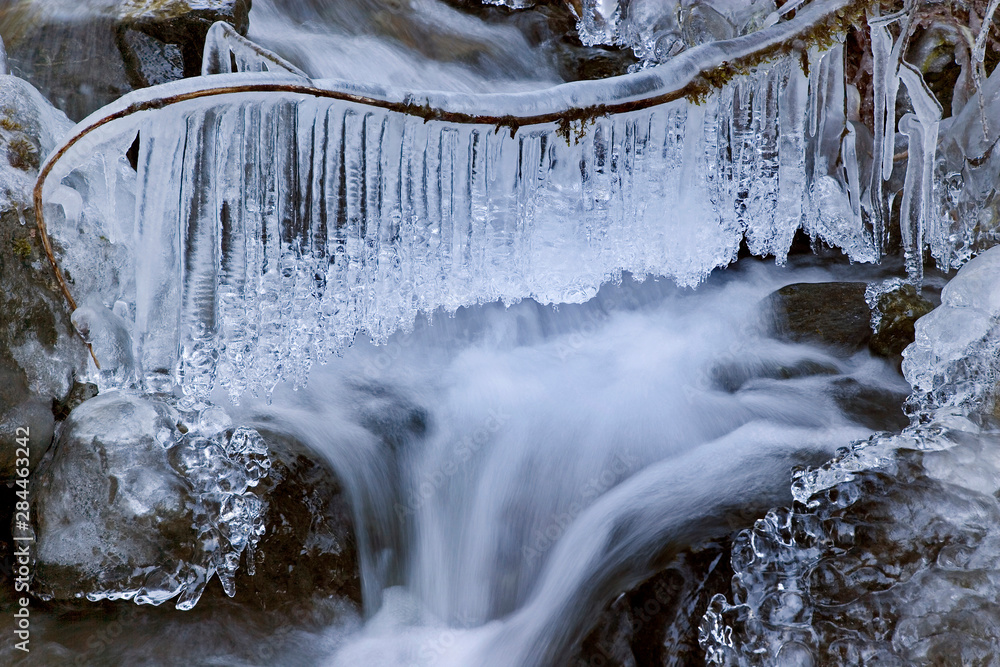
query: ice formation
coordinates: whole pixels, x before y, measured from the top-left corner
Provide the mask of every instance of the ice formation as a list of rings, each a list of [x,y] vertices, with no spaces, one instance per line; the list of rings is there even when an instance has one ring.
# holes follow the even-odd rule
[[[876,260],[880,252],[862,218],[858,169],[840,161],[844,123],[843,49],[810,50],[808,78],[794,56],[760,67],[697,104],[682,99],[637,110],[558,124],[560,109],[638,102],[682,88],[709,65],[776,45],[820,22],[845,3],[830,2],[804,8],[794,20],[729,42],[689,50],[664,67],[594,84],[569,84],[541,93],[479,95],[432,93],[421,95],[333,81],[312,81],[222,28],[213,30],[205,56],[207,71],[242,70],[164,85],[131,94],[81,123],[76,134],[107,117],[117,119],[88,134],[52,165],[51,186],[68,177],[83,155],[103,155],[106,184],[83,178],[112,192],[129,175],[120,156],[137,141],[135,201],[104,211],[114,230],[106,235],[129,249],[135,269],[100,295],[105,304],[122,299],[135,309],[136,362],[155,389],[177,381],[190,393],[203,397],[221,383],[237,398],[245,389],[266,390],[282,377],[303,383],[313,362],[322,362],[362,332],[379,342],[423,312],[497,300],[509,303],[529,296],[543,303],[582,302],[623,271],[668,276],[688,286],[734,258],[744,236],[752,252],[783,258],[799,226],[861,261]],[[465,123],[420,116],[420,109],[442,109],[465,117]],[[174,96],[188,100],[165,106],[150,101]],[[315,93],[281,92],[288,85]],[[228,85],[232,95],[212,92]]]
[[[266,391],[282,378],[303,384],[313,363],[322,363],[360,333],[380,342],[422,313],[491,301],[583,302],[622,272],[668,276],[681,285],[693,285],[734,259],[743,240],[752,253],[784,259],[799,228],[859,261],[878,261],[887,245],[890,205],[897,193],[883,190],[896,165],[895,101],[902,85],[913,107],[897,128],[909,140],[900,198],[901,233],[911,280],[920,281],[925,245],[944,268],[962,263],[990,237],[989,225],[969,223],[991,214],[996,131],[981,121],[1000,104],[1000,75],[994,75],[957,116],[941,121],[942,110],[917,71],[899,59],[906,27],[894,41],[889,26],[907,15],[869,16],[874,61],[875,137],[857,120],[856,91],[845,82],[844,47],[808,47],[802,39],[850,7],[848,0],[825,0],[797,8],[794,18],[745,35],[690,48],[661,66],[604,81],[568,83],[546,91],[502,94],[410,93],[369,84],[309,79],[293,66],[222,26],[213,27],[205,49],[205,76],[134,92],[79,124],[66,148],[48,161],[47,196],[70,222],[97,205],[110,228],[105,235],[128,252],[114,284],[93,287],[106,305],[122,299],[135,314],[135,362],[155,390],[176,383],[200,398],[223,385],[235,400],[246,390]],[[699,90],[700,73],[794,43],[789,54],[752,68],[694,103],[680,94]],[[122,157],[130,146],[138,150],[133,172]],[[120,192],[135,179],[134,201]],[[69,247],[74,235],[55,231]],[[78,188],[83,205],[65,193]]]
[[[792,488],[794,507],[774,510],[737,538],[733,550],[733,600],[717,595],[701,625],[701,642],[711,665],[809,664],[991,664],[1000,648],[1000,610],[997,600],[997,546],[1000,541],[1000,471],[995,424],[1000,304],[995,278],[1000,267],[1000,248],[994,248],[970,261],[942,291],[942,305],[916,323],[917,339],[906,351],[903,370],[914,391],[907,404],[914,423],[899,434],[878,434],[845,450],[822,467],[797,473]]]
[[[251,575],[254,568],[254,550],[264,531],[265,502],[251,490],[268,474],[270,463],[267,447],[256,430],[234,425],[220,408],[208,406],[198,410],[179,410],[170,403],[112,390],[88,401],[66,422],[52,456],[39,475],[32,515],[36,516],[39,574],[34,585],[43,599],[87,596],[91,601],[123,599],[156,606],[174,598],[178,609],[194,608],[212,577],[217,575],[227,595],[235,595],[235,573],[244,554]]]

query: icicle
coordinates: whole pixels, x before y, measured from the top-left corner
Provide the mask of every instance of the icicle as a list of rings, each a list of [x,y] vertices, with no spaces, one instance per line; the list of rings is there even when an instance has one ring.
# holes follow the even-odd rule
[[[905,115],[900,123],[901,129],[909,137],[907,166],[904,184],[900,223],[906,257],[907,272],[911,280],[919,285],[923,279],[923,246],[925,233],[936,231],[936,225],[932,225],[932,216],[935,211],[933,199],[933,175],[939,124],[942,114],[942,108],[924,82],[920,72],[904,61],[900,68],[900,78],[907,88],[915,113]]]
[[[177,192],[164,184],[177,184],[182,170],[181,149],[184,145],[186,127],[171,123],[149,123],[142,131],[143,141],[140,145],[137,182],[139,195],[136,201],[136,237],[132,253],[143,260],[135,262],[136,346],[141,352],[139,362],[146,375],[147,385],[154,391],[167,392],[173,387],[175,369],[179,356],[180,279],[182,242],[179,233],[179,200]]]
[[[779,189],[776,215],[778,231],[784,238],[782,255],[786,255],[795,232],[803,222],[804,205],[808,189],[808,181],[806,167],[806,126],[808,114],[808,80],[798,63],[790,63],[787,83],[780,99],[779,120]]]
[[[847,123],[840,150],[843,162],[850,204],[855,220],[855,225],[860,229],[862,224],[861,217],[860,170],[856,145],[857,133],[852,123]],[[876,243],[876,251],[881,252]]]
[[[7,56],[4,44],[1,36],[0,38],[0,75],[8,75],[11,73],[9,68]]]
[[[882,167],[887,134],[894,134],[894,110],[892,122],[887,125],[888,83],[887,73],[892,46],[892,40],[886,24],[881,21],[877,4],[868,14],[873,65],[872,70],[874,117],[874,139],[872,151],[872,167],[868,199],[873,224],[875,244],[880,254],[885,252],[888,242],[887,213],[884,203]]]
[[[221,21],[213,24],[206,35],[202,65],[202,75],[210,75],[240,72],[264,72],[271,71],[287,73],[307,78],[304,72],[276,54],[261,47],[242,36],[229,24]]]
[[[985,59],[986,46],[993,20],[998,8],[1000,8],[1000,0],[991,0],[985,12],[982,24],[973,49],[973,60],[977,63],[983,63]]]
[[[421,313],[490,301],[580,302],[623,271],[668,276],[681,285],[696,285],[712,270],[733,260],[744,237],[752,251],[783,259],[800,224],[865,262],[873,257],[867,231],[860,228],[860,181],[853,130],[846,125],[842,47],[812,55],[811,80],[801,71],[799,54],[739,77],[698,105],[682,100],[594,119],[562,133],[550,120],[510,128],[415,115],[425,104],[451,113],[548,114],[570,106],[636,99],[691,79],[691,67],[778,39],[774,35],[684,52],[679,60],[615,83],[572,84],[539,94],[481,96],[437,93],[418,96],[359,84],[307,81],[294,71],[227,73],[273,62],[237,39],[228,29],[215,26],[205,60],[218,74],[133,92],[81,126],[116,113],[128,119],[100,125],[69,151],[79,160],[92,153],[124,151],[138,131],[139,149],[135,227],[129,250],[136,257],[134,283],[103,299],[135,301],[137,361],[155,390],[167,390],[176,382],[195,400],[221,385],[236,400],[243,392],[268,393],[282,378],[304,384],[312,364],[338,352],[360,334],[381,343]],[[838,2],[804,5],[792,20],[768,28],[786,36],[793,22],[816,23]],[[74,169],[66,157],[59,179]],[[105,172],[120,164],[108,158]],[[232,92],[257,87],[267,92]]]

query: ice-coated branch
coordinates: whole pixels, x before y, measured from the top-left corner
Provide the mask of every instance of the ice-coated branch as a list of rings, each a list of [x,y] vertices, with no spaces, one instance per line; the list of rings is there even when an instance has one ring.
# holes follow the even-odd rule
[[[294,68],[277,62],[288,74],[266,73],[224,74],[174,82],[133,92],[83,120],[43,164],[33,193],[36,220],[44,248],[67,302],[75,309],[75,303],[52,251],[43,214],[44,185],[58,162],[78,143],[99,128],[126,117],[186,101],[250,93],[278,93],[331,99],[383,109],[432,121],[491,126],[516,132],[519,127],[557,123],[567,136],[572,123],[579,122],[581,127],[594,118],[644,109],[687,97],[699,97],[751,67],[825,39],[835,30],[863,12],[869,3],[859,0],[819,0],[799,10],[794,18],[747,35],[692,48],[663,65],[642,72],[598,81],[569,82],[547,90],[510,94],[413,93],[370,85],[328,80],[304,83]],[[224,40],[230,49],[232,37],[219,28],[214,41]],[[217,44],[205,53],[219,55],[223,46]]]
[[[212,75],[234,72],[232,60],[235,59],[239,71],[277,71],[286,72],[307,79],[308,75],[288,61],[239,34],[231,25],[223,21],[218,21],[209,29],[206,38],[202,64],[202,75]],[[249,66],[252,61],[254,66]]]

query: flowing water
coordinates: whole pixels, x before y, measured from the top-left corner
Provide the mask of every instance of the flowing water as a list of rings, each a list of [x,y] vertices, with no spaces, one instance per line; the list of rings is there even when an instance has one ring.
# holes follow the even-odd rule
[[[287,272],[242,273],[204,248],[232,249],[233,231],[218,242],[205,216],[192,201],[242,199],[254,182],[201,179],[216,161],[242,171],[223,151],[194,152],[181,129],[144,118],[138,174],[117,159],[103,164],[104,208],[119,239],[138,238],[136,254],[159,246],[130,213],[181,206],[169,188],[118,198],[117,189],[177,177],[187,201],[193,239],[184,260],[161,256],[164,272],[118,262],[126,317],[131,306],[145,343],[144,371],[160,372],[154,338],[162,334],[164,367],[173,367],[184,335],[205,334],[182,363],[207,377],[196,389],[263,433],[303,442],[336,471],[351,507],[361,570],[363,610],[339,600],[307,600],[294,615],[248,611],[210,594],[191,612],[103,605],[90,612],[47,607],[37,615],[39,647],[25,664],[196,664],[546,667],[567,662],[609,603],[690,548],[748,529],[772,508],[793,504],[792,471],[826,463],[841,447],[908,424],[901,407],[910,387],[891,363],[868,354],[787,342],[773,336],[766,296],[785,283],[883,279],[894,270],[843,264],[840,259],[792,256],[786,268],[748,258],[702,278],[734,257],[744,236],[752,251],[785,258],[797,226],[836,242],[858,260],[878,257],[882,231],[863,222],[857,172],[824,161],[856,138],[843,110],[847,93],[824,79],[843,78],[843,51],[812,53],[813,79],[783,64],[736,83],[701,107],[679,103],[664,123],[602,120],[582,146],[545,144],[541,133],[483,139],[483,156],[518,176],[502,189],[469,164],[449,162],[467,143],[475,156],[480,135],[414,120],[399,136],[417,136],[409,178],[425,196],[396,187],[400,209],[413,220],[455,214],[448,229],[391,227],[405,216],[392,207],[381,169],[348,173],[343,154],[381,167],[383,156],[364,138],[389,135],[393,121],[341,112],[341,159],[344,225],[326,235],[326,212],[302,215],[299,242],[321,220],[324,240],[351,247],[350,262],[335,264],[334,250],[271,255]],[[402,86],[419,76],[422,89],[464,93],[545,88],[562,78],[515,22],[481,21],[438,2],[354,2],[333,13],[322,2],[255,1],[249,35],[311,76]],[[330,109],[250,100],[176,116],[200,143],[253,124],[274,130],[239,159],[276,155],[275,182],[260,186],[247,210],[264,222],[237,232],[267,239],[267,216],[308,201],[282,181],[287,155],[267,140],[329,144],[314,135],[334,117]],[[705,623],[704,645],[720,662],[732,648],[733,627],[750,648],[742,656],[791,656],[808,633],[793,614],[764,629],[740,616],[747,600],[770,599],[772,563],[759,553],[733,563],[747,589],[714,603]],[[229,351],[244,343],[261,361],[196,368],[201,343],[257,326],[225,327],[197,319],[206,312],[251,311],[239,290],[267,296],[260,340],[226,339]],[[903,209],[913,220],[907,268],[917,276],[923,229],[937,242],[949,237],[967,258],[970,245],[923,221],[931,191],[927,164],[915,158]],[[776,560],[802,578],[819,555],[759,523],[755,533],[778,544]],[[315,265],[352,290],[350,299],[310,301]],[[938,129],[935,108],[918,100],[909,134],[922,150]],[[55,192],[65,222],[86,220],[89,209],[65,187]],[[337,347],[310,358],[313,329],[336,321]],[[560,197],[592,202],[585,215],[617,221],[611,232],[566,211]],[[469,186],[444,203],[443,186],[464,164]],[[652,245],[649,227],[634,213],[677,226]],[[157,298],[167,270],[194,267],[170,288]],[[668,188],[658,176],[697,164]],[[463,261],[481,240],[483,265]],[[703,234],[704,210],[723,221]],[[82,259],[99,291],[104,273]],[[204,165],[193,177],[185,158]],[[136,133],[113,138],[127,148]],[[658,199],[648,208],[647,180]]]
[[[787,501],[790,467],[817,463],[869,430],[846,416],[836,399],[837,387],[848,377],[883,392],[886,404],[906,393],[906,386],[887,364],[862,352],[845,359],[808,346],[781,343],[763,336],[759,301],[789,273],[752,265],[693,293],[653,281],[609,286],[587,304],[553,309],[526,302],[507,310],[499,306],[479,307],[390,341],[386,349],[358,346],[314,381],[304,396],[277,395],[274,403],[295,402],[298,409],[275,409],[266,425],[292,433],[326,455],[351,486],[359,522],[399,536],[369,535],[379,546],[363,556],[366,599],[375,616],[339,650],[332,664],[549,665],[565,658],[608,601],[653,573],[656,563],[700,541],[724,535],[761,510]],[[375,380],[427,407],[427,434],[395,451],[358,453],[357,443],[344,433],[338,396],[351,393],[344,387]],[[794,273],[798,280],[820,279],[825,273],[815,269]],[[885,429],[899,425],[899,417],[886,419]]]
[[[412,333],[398,333],[378,347],[360,339],[341,357],[315,372],[307,389],[277,388],[270,404],[256,403],[238,409],[263,432],[289,434],[329,461],[342,479],[352,504],[361,556],[365,619],[323,605],[301,618],[242,617],[217,600],[204,600],[191,614],[163,611],[128,618],[143,640],[130,633],[105,640],[107,620],[54,620],[42,656],[57,655],[61,643],[99,662],[129,664],[130,659],[166,665],[193,658],[205,664],[456,665],[550,665],[566,659],[607,603],[682,550],[747,526],[771,507],[788,503],[791,468],[817,464],[874,429],[897,429],[905,421],[898,406],[909,388],[890,364],[863,351],[851,355],[772,339],[763,297],[784,283],[876,275],[844,265],[832,272],[806,257],[798,268],[782,269],[751,260],[735,265],[695,290],[678,288],[668,281],[622,279],[583,305],[543,306],[529,300],[510,306],[488,304],[419,320]],[[389,422],[401,424],[390,439],[373,437],[360,420],[358,404],[378,398]],[[880,396],[878,409],[842,388],[856,383]],[[178,647],[175,636],[191,636],[187,646]]]

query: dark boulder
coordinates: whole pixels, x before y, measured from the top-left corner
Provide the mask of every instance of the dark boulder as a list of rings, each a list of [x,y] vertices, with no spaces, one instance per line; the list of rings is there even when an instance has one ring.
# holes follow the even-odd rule
[[[31,514],[37,541],[33,591],[44,599],[133,599],[155,605],[176,597],[178,608],[189,608],[197,602],[209,581],[217,574],[229,596],[234,594],[234,576],[246,551],[248,564],[262,530],[262,500],[250,490],[266,475],[270,464],[265,444],[253,429],[226,427],[209,411],[206,417],[181,413],[170,402],[111,391],[83,403],[65,421],[58,440],[42,464],[33,485]]]
[[[278,436],[264,435],[273,467],[255,491],[267,502],[264,517],[265,530],[255,554],[255,572],[241,571],[237,577],[237,599],[263,609],[280,609],[319,597],[339,596],[347,598],[361,606],[361,593],[356,544],[351,511],[335,473],[298,443]]]
[[[604,610],[574,656],[565,662],[565,667],[620,666],[650,665],[676,667],[705,663],[705,655],[698,642],[698,625],[713,596],[730,590],[732,573],[729,545],[718,542],[708,542],[680,554],[655,575],[620,596]]]
[[[8,9],[0,9],[0,32],[3,36],[12,73],[33,83],[59,108],[76,121],[134,89],[200,74],[205,35],[215,21],[225,21],[245,35],[248,25],[250,0],[163,0],[153,3],[111,2],[75,13],[73,20],[53,15],[45,0],[29,0]]]
[[[907,346],[915,340],[915,321],[933,310],[934,304],[919,294],[913,284],[905,283],[894,289],[880,293],[874,298],[873,309],[876,323],[874,333],[868,345],[873,353],[883,356],[899,356]]]
[[[0,482],[13,480],[18,435],[28,434],[31,466],[35,465],[51,443],[55,421],[52,409],[53,403],[67,400],[76,375],[86,368],[86,347],[72,329],[69,311],[42,248],[35,226],[31,196],[40,157],[52,149],[58,136],[71,126],[65,116],[57,111],[27,82],[12,76],[0,76]]]
[[[770,312],[773,335],[777,338],[793,342],[823,345],[848,353],[852,353],[865,347],[872,335],[870,326],[871,314],[865,298],[866,282],[829,282],[825,283],[799,283],[785,286],[767,297],[767,307]]]

